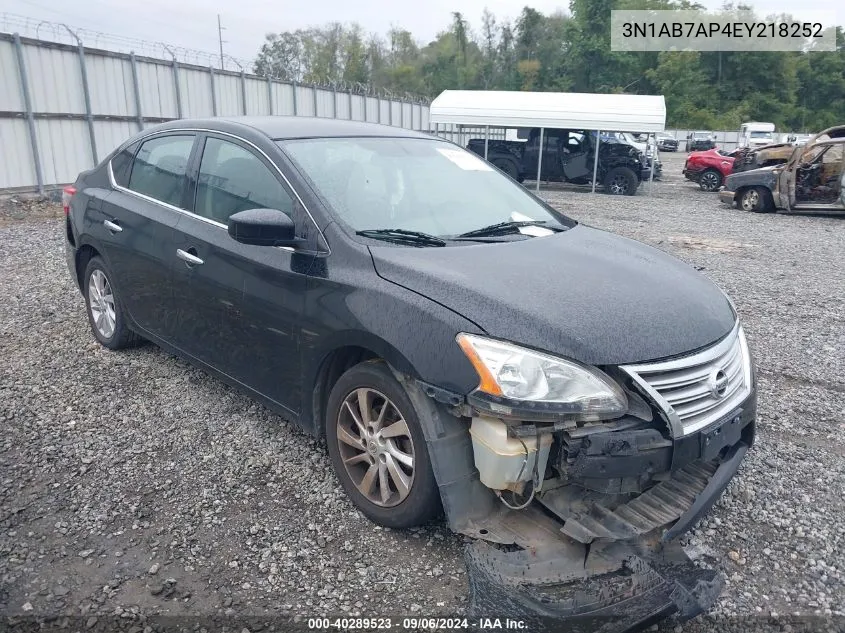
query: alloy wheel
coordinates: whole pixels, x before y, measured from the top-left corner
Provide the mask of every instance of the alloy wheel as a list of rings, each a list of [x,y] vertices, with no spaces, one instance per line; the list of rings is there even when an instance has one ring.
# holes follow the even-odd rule
[[[623,195],[627,193],[629,184],[627,178],[621,174],[617,174],[613,179],[610,184],[610,190],[613,195]]]
[[[716,173],[709,171],[704,173],[701,177],[701,182],[702,188],[706,191],[714,191],[719,185],[719,179]]]
[[[741,202],[743,210],[752,211],[758,207],[759,201],[759,194],[756,190],[752,189],[745,193],[742,197]]]
[[[383,507],[397,506],[406,499],[413,485],[415,456],[413,440],[408,425],[398,407],[381,392],[369,388],[359,388],[346,395],[336,421],[339,452],[347,473],[359,492],[373,504]]]
[[[88,293],[89,307],[95,327],[100,335],[107,339],[111,338],[115,331],[116,320],[115,311],[114,295],[108,279],[102,270],[96,269],[90,275],[88,287]]]

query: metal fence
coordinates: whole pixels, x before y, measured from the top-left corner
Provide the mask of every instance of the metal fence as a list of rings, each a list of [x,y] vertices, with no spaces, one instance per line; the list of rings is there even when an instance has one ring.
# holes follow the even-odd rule
[[[731,131],[716,131],[712,132],[716,145],[723,150],[730,151],[736,149],[739,143],[739,130]],[[681,151],[685,150],[687,134],[698,130],[667,130],[667,133],[671,134],[680,142],[679,147]],[[786,142],[787,137],[792,134],[811,134],[808,132],[776,132],[773,136],[773,142]]]
[[[81,41],[72,45],[0,32],[0,189],[38,189],[74,181],[78,173],[95,165],[126,138],[150,125],[179,118],[245,115],[285,115],[326,117],[374,122],[411,129],[430,131],[428,104],[376,94],[338,90],[331,87],[288,83],[247,73],[182,63],[175,58],[168,60],[85,47]],[[461,133],[453,133],[453,139],[459,143]],[[448,132],[439,133],[449,139]]]

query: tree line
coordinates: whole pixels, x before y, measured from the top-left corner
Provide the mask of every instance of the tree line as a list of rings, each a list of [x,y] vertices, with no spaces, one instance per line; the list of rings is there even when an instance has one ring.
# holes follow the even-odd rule
[[[467,89],[662,94],[666,97],[668,127],[706,129],[734,129],[747,120],[772,121],[782,130],[816,131],[837,124],[845,124],[845,33],[837,26],[835,52],[615,52],[610,50],[610,12],[614,9],[704,9],[689,0],[570,0],[569,11],[546,15],[526,5],[514,21],[501,20],[486,9],[475,26],[457,11],[451,15],[451,22],[433,41],[422,45],[408,29],[392,28],[385,37],[365,32],[361,25],[332,23],[325,26],[267,35],[255,61],[254,72],[291,81],[330,85],[358,85],[371,90],[433,98],[446,89]],[[736,9],[753,9],[739,4]]]

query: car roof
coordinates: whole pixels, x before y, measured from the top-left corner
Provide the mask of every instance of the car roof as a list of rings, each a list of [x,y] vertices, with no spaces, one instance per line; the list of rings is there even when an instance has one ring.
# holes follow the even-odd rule
[[[315,117],[291,116],[237,116],[235,117],[219,117],[200,119],[180,119],[157,126],[159,130],[178,128],[199,128],[223,131],[231,131],[233,127],[247,127],[261,133],[274,140],[343,137],[392,137],[415,138],[433,138],[430,134],[388,125],[350,120]]]

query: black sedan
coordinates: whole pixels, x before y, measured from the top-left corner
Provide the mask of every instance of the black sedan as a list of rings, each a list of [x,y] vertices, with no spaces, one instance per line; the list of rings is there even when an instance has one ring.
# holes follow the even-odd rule
[[[619,614],[636,619],[677,608],[687,618],[714,600],[719,590],[716,572],[693,569],[697,586],[679,590],[658,564],[671,554],[674,566],[685,560],[675,537],[689,529],[721,494],[755,436],[756,389],[751,355],[732,303],[714,284],[686,265],[659,250],[576,223],[480,158],[437,137],[397,128],[328,119],[259,117],[176,121],[153,127],[128,140],[65,191],[67,264],[84,297],[93,337],[114,351],[149,340],[247,393],[317,436],[324,436],[338,478],[357,507],[378,524],[400,528],[427,522],[444,510],[452,529],[480,540],[470,566],[477,579],[514,574],[507,593],[535,605],[530,577],[561,584],[593,574],[633,585]],[[572,607],[570,602],[535,604],[543,613],[564,615],[610,608],[606,595]],[[497,583],[477,580],[473,600],[491,600]],[[636,595],[652,602],[640,609],[627,607]],[[494,550],[482,541],[515,545],[516,549]]]

